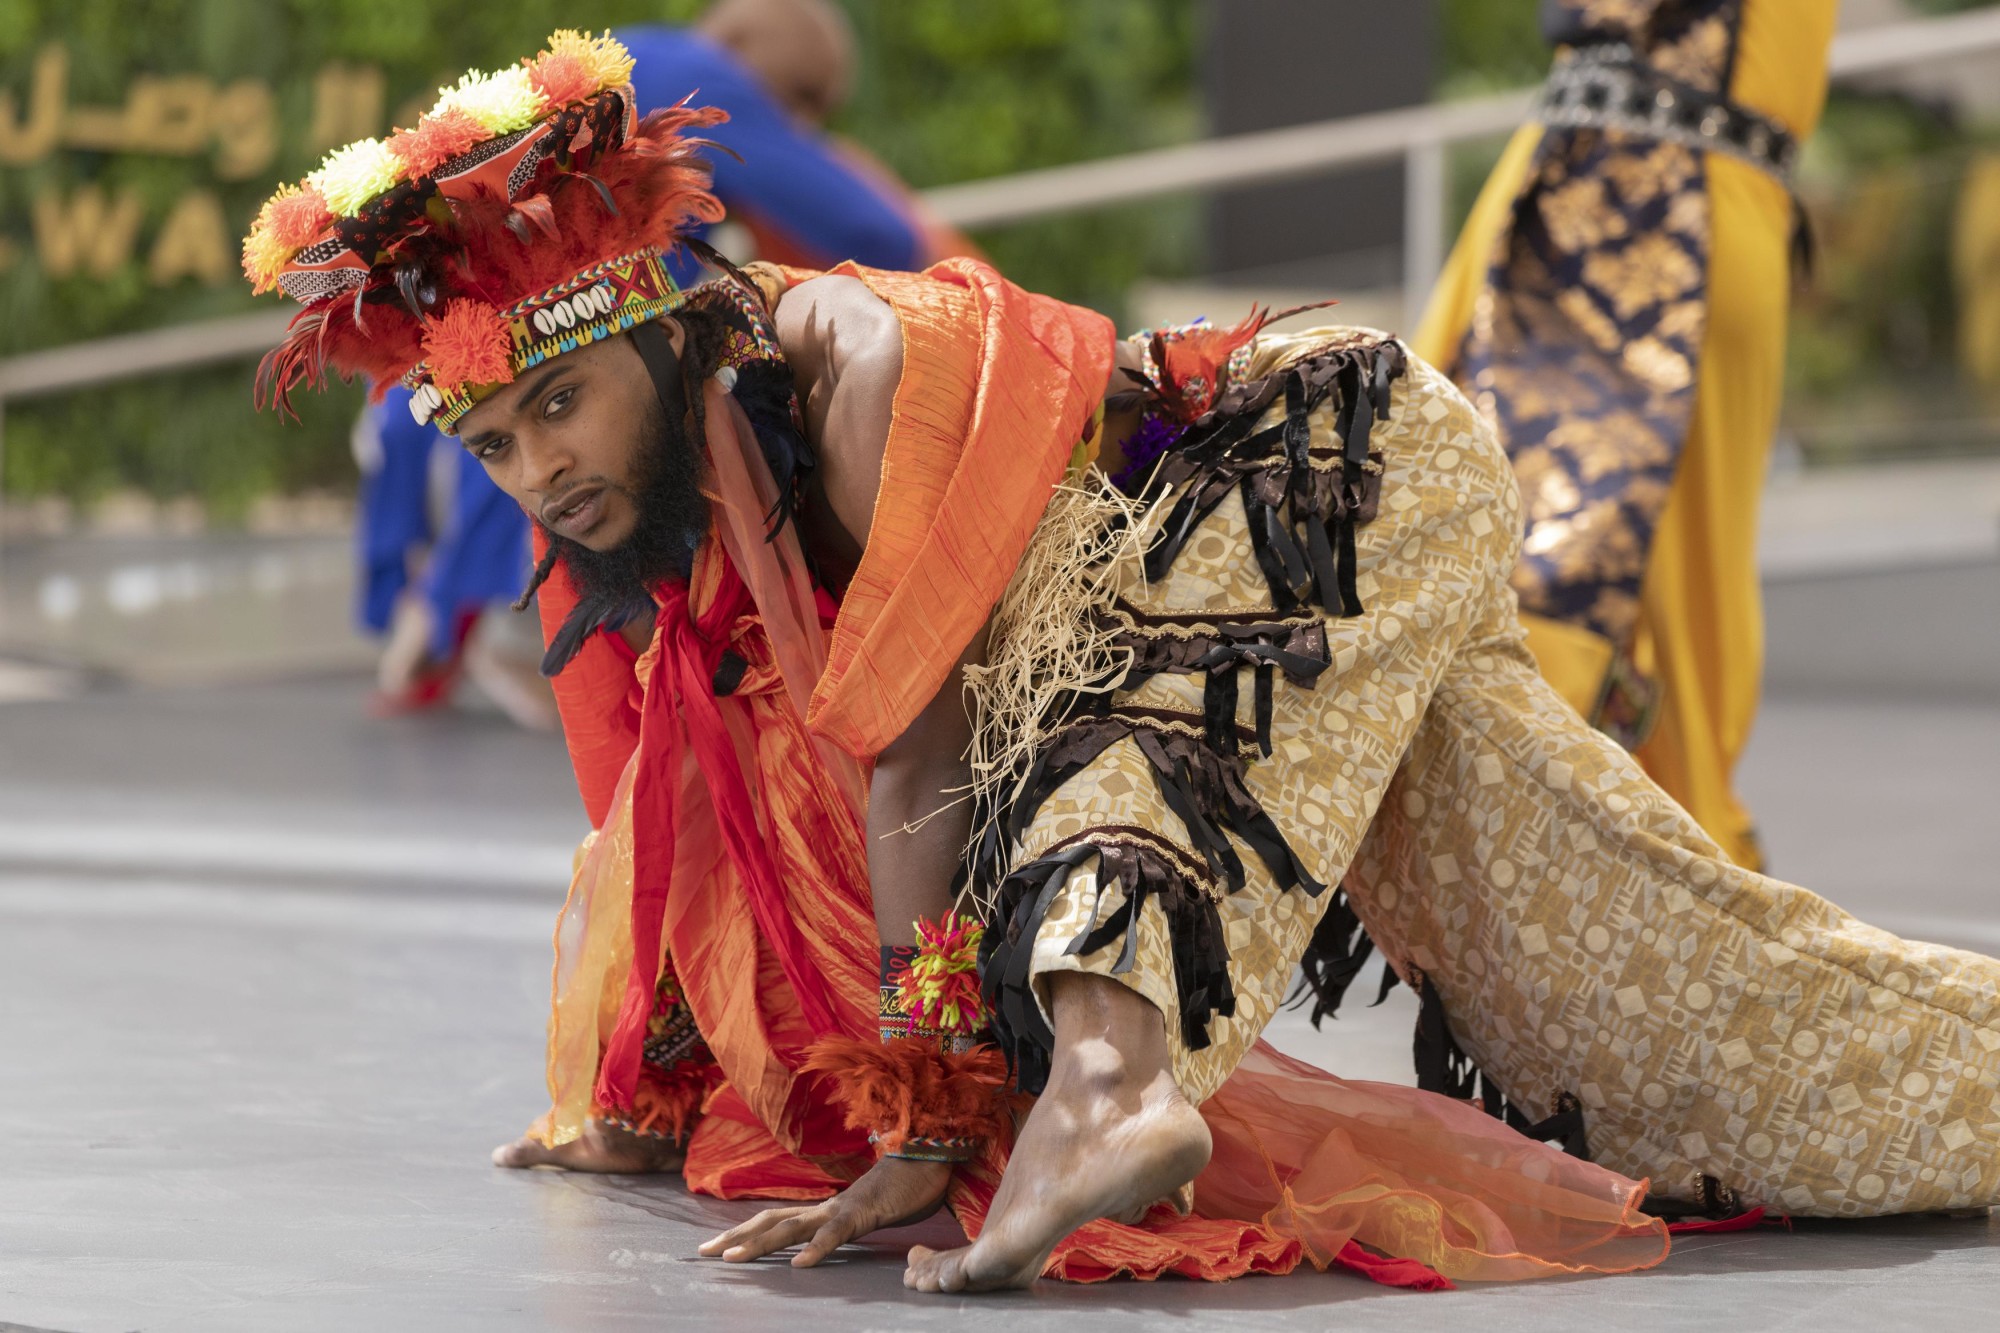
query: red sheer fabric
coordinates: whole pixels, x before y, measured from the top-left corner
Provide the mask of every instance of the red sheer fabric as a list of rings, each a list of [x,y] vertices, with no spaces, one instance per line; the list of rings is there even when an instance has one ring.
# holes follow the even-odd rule
[[[826,1160],[851,1174],[873,1156],[800,1066],[811,1043],[830,1032],[859,1037],[872,1031],[876,997],[875,937],[862,834],[863,771],[857,761],[807,735],[802,705],[825,658],[823,613],[791,531],[766,542],[763,521],[775,494],[747,421],[734,401],[713,382],[705,388],[714,529],[685,588],[663,588],[660,626],[647,653],[634,663],[612,636],[597,636],[556,682],[573,759],[599,838],[582,859],[559,932],[549,1071],[554,1110],[540,1130],[554,1142],[574,1138],[591,1103],[620,1110],[628,1106],[662,955],[671,955],[690,1009],[729,1083],[711,1103],[745,1107],[771,1143],[740,1135],[722,1151],[724,1116],[703,1146],[703,1179],[733,1193],[824,1188],[827,1176],[792,1156]],[[569,586],[552,579],[542,594],[545,627],[558,626],[575,601]],[[710,683],[725,651],[747,664],[735,691],[718,699]]]

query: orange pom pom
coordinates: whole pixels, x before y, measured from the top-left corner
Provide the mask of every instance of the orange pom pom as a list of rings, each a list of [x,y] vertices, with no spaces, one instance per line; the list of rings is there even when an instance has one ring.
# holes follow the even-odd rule
[[[569,28],[554,31],[543,51],[531,59],[523,60],[531,85],[543,94],[551,110],[587,100],[605,90],[629,83],[634,62],[628,50],[607,32],[595,37]]]
[[[490,132],[465,110],[454,107],[435,115],[424,115],[413,129],[398,131],[387,140],[388,149],[405,165],[410,178],[428,175],[441,165],[467,152],[491,136]]]
[[[558,51],[544,54],[529,64],[530,82],[543,94],[551,108],[559,108],[589,99],[600,91],[597,71],[578,54],[568,51]]]
[[[316,187],[306,185],[296,192],[282,194],[271,201],[267,218],[270,235],[277,244],[294,253],[318,241],[334,223],[335,218],[324,197]]]
[[[899,1000],[913,1026],[924,1026],[943,1033],[970,1035],[987,1023],[978,974],[978,953],[984,930],[976,921],[949,910],[941,920],[920,919],[916,923],[918,954],[889,980],[897,987]]]
[[[430,322],[421,344],[434,382],[444,391],[468,384],[507,383],[514,378],[511,357],[511,341],[506,322],[492,305],[469,299],[452,300],[441,315]]]

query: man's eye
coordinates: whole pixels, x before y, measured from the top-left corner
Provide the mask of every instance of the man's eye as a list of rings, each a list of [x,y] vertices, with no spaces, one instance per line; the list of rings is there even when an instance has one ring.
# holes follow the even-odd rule
[[[553,393],[545,403],[544,412],[544,418],[551,417],[563,411],[570,403],[576,391],[573,387],[566,387]]]
[[[480,444],[475,451],[475,457],[482,461],[489,460],[498,456],[510,442],[509,437],[498,437]]]

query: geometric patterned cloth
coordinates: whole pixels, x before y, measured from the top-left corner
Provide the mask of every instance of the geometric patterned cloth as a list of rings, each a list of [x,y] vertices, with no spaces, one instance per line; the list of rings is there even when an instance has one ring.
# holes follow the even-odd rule
[[[1493,426],[1520,479],[1526,512],[1524,555],[1512,577],[1525,611],[1594,632],[1622,656],[1629,649],[1653,542],[1687,438],[1708,314],[1711,222],[1705,154],[1685,144],[1618,129],[1548,127],[1490,260],[1486,281],[1449,370]],[[1690,95],[1727,96],[1744,0],[1554,0],[1543,8],[1544,35],[1566,51],[1617,44],[1644,68]],[[1592,723],[1622,728],[1627,745],[1641,741],[1650,723],[1653,691],[1626,660],[1614,676],[1633,697],[1605,700],[1611,714]]]
[[[2000,1196],[2000,962],[1864,927],[1807,891],[1736,867],[1613,741],[1592,729],[1541,680],[1525,648],[1509,581],[1519,541],[1519,503],[1511,469],[1481,417],[1443,375],[1412,358],[1372,439],[1384,463],[1378,516],[1358,531],[1362,616],[1323,619],[1330,664],[1310,687],[1277,680],[1271,705],[1269,758],[1248,744],[1245,784],[1316,880],[1344,885],[1363,924],[1406,980],[1423,982],[1441,999],[1454,1039],[1531,1121],[1550,1115],[1564,1093],[1581,1100],[1593,1159],[1674,1199],[1696,1199],[1704,1175],[1786,1215],[1849,1216],[1986,1205]],[[1020,843],[1016,863],[1080,844],[1147,850],[1179,867],[1218,907],[1235,1011],[1208,1019],[1206,1046],[1183,1040],[1173,938],[1157,897],[1143,902],[1129,960],[1123,938],[1090,952],[1071,948],[1123,904],[1120,884],[1084,858],[1057,892],[1032,945],[1033,990],[1046,1012],[1045,975],[1063,969],[1113,976],[1163,1011],[1178,1085],[1198,1105],[1222,1085],[1275,1012],[1332,893],[1277,887],[1262,861],[1238,840],[1245,882],[1235,893],[1215,882],[1132,737],[1115,742],[1041,803]],[[1158,583],[1129,570],[1119,584],[1123,612],[1175,625],[1270,622],[1275,612],[1235,495],[1209,515]],[[1114,707],[1199,730],[1204,712],[1199,676],[1161,674],[1114,698]],[[1380,336],[1322,332],[1259,341],[1261,372],[1330,339]],[[1330,421],[1315,419],[1313,446],[1333,449]],[[1254,728],[1248,687],[1239,692],[1239,725]]]

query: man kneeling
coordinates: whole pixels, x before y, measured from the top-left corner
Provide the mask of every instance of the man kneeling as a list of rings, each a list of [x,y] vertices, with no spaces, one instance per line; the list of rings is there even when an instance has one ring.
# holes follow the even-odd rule
[[[1520,528],[1513,476],[1486,427],[1448,381],[1379,333],[1190,328],[1118,343],[1102,317],[1018,290],[981,265],[956,260],[922,275],[759,268],[680,293],[657,261],[679,224],[715,212],[682,129],[709,121],[687,107],[634,124],[615,44],[561,33],[527,69],[534,114],[477,138],[452,96],[411,132],[342,158],[265,210],[245,264],[310,307],[272,367],[280,392],[325,367],[399,377],[538,522],[548,661],[593,827],[559,926],[548,1117],[501,1164],[681,1170],[698,1190],[809,1201],[765,1213],[702,1247],[738,1262],[796,1246],[808,1267],[849,1239],[951,1203],[973,1243],[910,1256],[909,1285],[953,1292],[1123,1271],[1209,1276],[1401,1257],[1451,1279],[1630,1269],[1665,1256],[1664,1227],[1639,1211],[1648,1176],[1680,1207],[1842,1216],[1990,1203],[2000,964],[1868,930],[1806,892],[1739,869],[1607,739],[1589,729],[1534,675],[1508,588]],[[1335,1000],[1358,923],[1426,1000],[1427,1092],[1341,1082],[1257,1045],[1302,959]],[[1467,1104],[1476,1065],[1493,1108],[1595,1160],[1559,1155]]]

